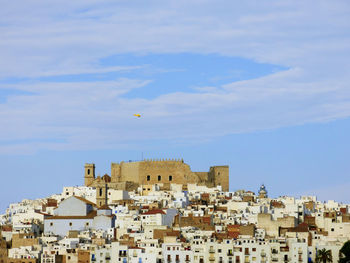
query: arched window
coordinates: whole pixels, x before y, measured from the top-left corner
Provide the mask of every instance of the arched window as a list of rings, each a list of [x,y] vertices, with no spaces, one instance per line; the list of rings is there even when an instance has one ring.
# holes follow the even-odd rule
[[[101,187],[99,190],[99,197],[100,195],[101,197],[103,192]]]
[[[161,175],[158,175],[158,181],[161,181]]]
[[[90,169],[87,169],[87,174],[90,175]]]
[[[147,181],[150,181],[150,175],[147,175]]]
[[[169,181],[172,181],[173,177],[172,179],[172,175],[169,175]]]

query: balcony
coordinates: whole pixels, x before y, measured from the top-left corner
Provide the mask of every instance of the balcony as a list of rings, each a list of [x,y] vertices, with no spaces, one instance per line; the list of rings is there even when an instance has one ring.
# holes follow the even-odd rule
[[[216,260],[215,257],[216,256],[210,255],[209,257],[209,261],[215,261]]]
[[[228,251],[227,254],[227,256],[233,256],[233,252],[232,251]]]
[[[215,253],[215,249],[214,248],[210,248],[209,251],[209,253],[212,253],[210,254]]]

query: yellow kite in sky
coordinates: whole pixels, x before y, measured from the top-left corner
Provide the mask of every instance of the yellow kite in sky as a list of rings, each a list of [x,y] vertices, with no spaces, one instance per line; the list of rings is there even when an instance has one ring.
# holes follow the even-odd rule
[[[133,116],[140,118],[142,116],[139,114],[133,114]]]

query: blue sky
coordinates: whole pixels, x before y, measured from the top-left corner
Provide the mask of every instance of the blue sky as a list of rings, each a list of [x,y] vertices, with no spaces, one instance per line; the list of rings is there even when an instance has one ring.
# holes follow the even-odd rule
[[[62,186],[81,184],[84,162],[95,162],[100,173],[109,173],[110,162],[141,158],[141,151],[148,158],[182,158],[196,170],[207,170],[210,165],[230,164],[231,190],[243,188],[255,191],[263,181],[273,196],[284,195],[316,194],[321,198],[350,202],[347,192],[350,186],[348,175],[350,168],[345,156],[349,156],[350,98],[349,86],[350,22],[348,18],[350,7],[349,1],[310,1],[299,3],[292,1],[253,1],[245,4],[240,1],[150,1],[146,5],[141,1],[53,1],[49,3],[30,0],[20,4],[15,1],[3,3],[0,12],[0,163],[3,169],[1,176],[8,188],[1,192],[0,210],[4,210],[9,203],[26,198],[37,198],[61,191]],[[142,119],[132,118],[134,113],[142,114]]]

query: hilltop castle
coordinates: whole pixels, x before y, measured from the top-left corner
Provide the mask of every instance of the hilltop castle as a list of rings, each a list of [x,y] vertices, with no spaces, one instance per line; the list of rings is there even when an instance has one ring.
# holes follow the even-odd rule
[[[85,173],[84,177],[85,181],[85,186],[89,186],[96,187],[101,193],[105,192],[102,188],[126,190],[130,191],[135,189],[141,185],[149,185],[156,184],[160,185],[165,189],[169,188],[171,184],[181,184],[186,191],[187,187],[187,184],[192,184],[205,185],[209,187],[213,187],[221,185],[224,192],[229,190],[229,166],[216,166],[210,167],[209,172],[192,172],[189,165],[182,160],[148,160],[129,162],[111,163],[111,176],[107,175],[95,177],[95,164],[85,164]]]

